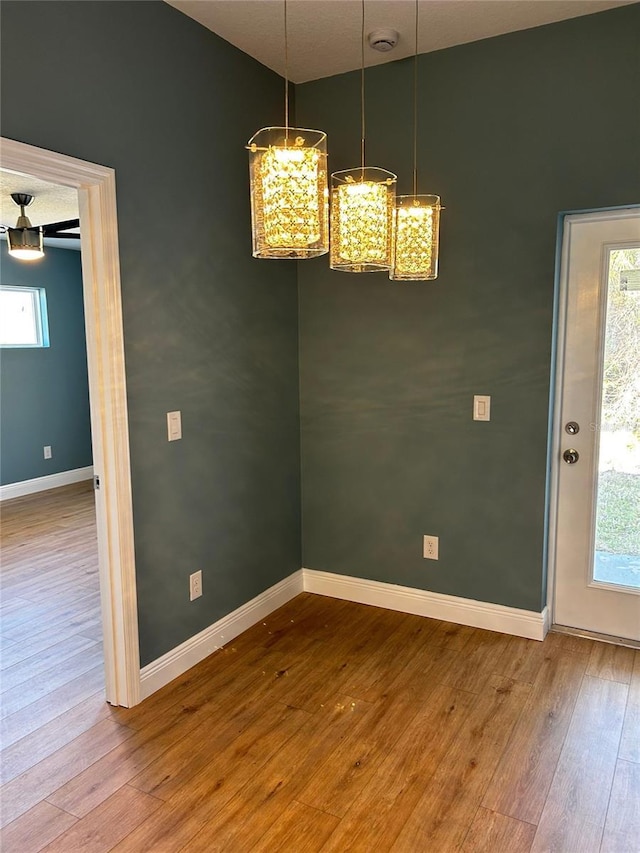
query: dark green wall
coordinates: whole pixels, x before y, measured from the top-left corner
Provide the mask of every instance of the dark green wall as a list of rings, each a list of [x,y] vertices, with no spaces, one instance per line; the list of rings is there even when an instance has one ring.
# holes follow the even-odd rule
[[[45,288],[47,304],[50,346],[43,348],[0,348],[0,484],[13,483],[92,465],[91,434],[89,406],[81,263],[80,252],[46,247],[44,259],[31,263],[17,261],[6,254],[6,243],[1,243],[0,284]],[[45,460],[43,454],[44,445],[52,445],[52,459]]]
[[[163,2],[16,2],[2,2],[2,135],[116,168],[142,665],[149,662],[303,565],[538,610],[542,602],[544,501],[556,217],[559,211],[630,203],[638,200],[637,54],[638,5],[421,57],[421,187],[444,198],[441,276],[436,283],[392,285],[383,275],[352,276],[329,272],[326,258],[300,263],[297,300],[295,265],[251,259],[245,142],[260,127],[281,121],[282,80]],[[410,189],[411,62],[397,62],[367,73],[369,162],[399,171],[401,192]],[[358,74],[297,86],[298,123],[328,130],[332,171],[358,164]],[[301,560],[298,382],[298,327],[301,352],[304,554]],[[492,394],[493,418],[490,424],[471,421],[472,394]],[[182,409],[184,440],[167,444],[165,412]],[[442,556],[437,564],[420,558],[423,533],[440,535]],[[198,567],[204,570],[204,598],[188,603],[188,575]],[[46,80],[46,96],[26,101],[23,92],[40,92]]]
[[[421,56],[419,68],[420,116],[419,189],[443,197],[441,275],[434,283],[393,284],[382,274],[356,276],[330,271],[325,260],[299,263],[303,519],[303,562],[304,566],[539,611],[544,601],[544,512],[556,230],[559,211],[622,205],[640,201],[640,128],[638,119],[640,6],[636,5]],[[400,192],[411,191],[412,60],[383,65],[366,72],[368,163],[397,172]],[[328,131],[332,172],[359,164],[359,74],[346,74],[297,87],[298,123]],[[492,395],[492,422],[472,421],[473,394]],[[440,562],[422,559],[422,534],[440,536]]]
[[[246,142],[259,127],[281,121],[282,79],[163,2],[85,2],[2,2],[2,134],[7,137],[116,168],[116,175],[130,428],[141,663],[150,662],[300,567],[300,501],[296,270],[293,264],[252,260]],[[166,411],[182,410],[183,441],[167,443]],[[187,576],[200,567],[203,571],[204,597],[190,604]]]

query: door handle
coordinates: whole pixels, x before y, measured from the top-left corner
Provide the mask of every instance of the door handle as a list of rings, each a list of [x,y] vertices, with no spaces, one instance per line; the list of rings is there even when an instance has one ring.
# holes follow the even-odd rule
[[[579,458],[579,454],[577,450],[571,448],[564,451],[563,456],[564,461],[568,464],[575,464]]]

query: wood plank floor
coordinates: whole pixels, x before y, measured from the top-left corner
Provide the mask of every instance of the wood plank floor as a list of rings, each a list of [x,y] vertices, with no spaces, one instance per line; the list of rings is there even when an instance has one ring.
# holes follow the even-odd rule
[[[2,699],[9,738],[3,751],[2,846],[4,853],[99,851],[216,851],[277,853],[347,851],[463,853],[640,853],[640,652],[553,633],[541,643],[307,594],[301,595],[134,709],[112,709],[104,703],[93,660],[97,635],[63,598],[64,590],[93,602],[96,591],[95,568],[88,555],[90,494],[70,490],[68,512],[58,523],[56,553],[63,554],[65,539],[84,528],[88,546],[82,557],[55,570],[53,557],[37,550],[29,558],[12,526],[18,500],[2,507],[6,526],[2,636],[7,638]],[[30,632],[20,616],[22,600],[38,611]],[[52,624],[61,632],[58,641],[48,647],[41,636]],[[37,545],[46,525],[41,519],[29,533]],[[44,574],[33,597],[34,559]],[[18,669],[30,660],[34,674]]]

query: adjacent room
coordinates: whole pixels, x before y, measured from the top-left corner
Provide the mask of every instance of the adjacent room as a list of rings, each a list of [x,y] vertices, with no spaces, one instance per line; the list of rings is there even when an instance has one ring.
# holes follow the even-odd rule
[[[48,236],[43,238],[43,255],[34,263],[10,254],[3,234],[0,291],[0,487],[2,526],[2,711],[3,783],[15,778],[56,748],[55,728],[62,712],[73,708],[79,727],[65,718],[66,739],[88,728],[91,708],[104,705],[104,669],[94,501],[91,432],[81,264],[76,191],[4,171],[0,173],[2,221],[11,223],[20,212],[15,200],[25,203],[34,225],[44,224]],[[23,748],[27,735],[32,748]]]

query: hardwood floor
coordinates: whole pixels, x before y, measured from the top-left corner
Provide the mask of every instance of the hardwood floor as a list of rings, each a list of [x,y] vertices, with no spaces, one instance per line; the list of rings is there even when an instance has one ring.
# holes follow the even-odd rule
[[[95,512],[91,484],[86,482],[4,502],[0,507],[1,532],[0,613],[0,725],[2,748],[2,782],[7,785],[93,726],[92,709],[104,717],[103,671]]]
[[[26,559],[13,525],[20,499],[2,508],[6,539],[3,554],[3,634],[10,641],[3,653],[2,705],[8,738],[3,751],[2,850],[7,853],[98,851],[213,851],[287,853],[346,851],[465,853],[638,853],[640,849],[640,652],[553,633],[540,643],[304,593],[134,709],[112,709],[104,703],[97,674],[95,620],[69,608],[76,602],[96,602],[95,564],[89,557],[88,511],[61,517],[53,531],[41,517],[30,532],[37,549]],[[62,554],[64,542],[85,528],[85,555],[56,569],[47,550]],[[30,629],[19,616],[21,600],[38,612]],[[90,507],[90,494],[70,491],[70,505]],[[47,647],[43,635],[52,624],[62,635]],[[37,550],[44,536],[55,537]]]

